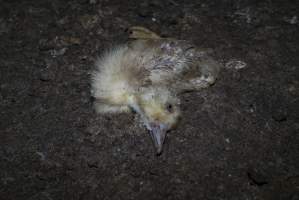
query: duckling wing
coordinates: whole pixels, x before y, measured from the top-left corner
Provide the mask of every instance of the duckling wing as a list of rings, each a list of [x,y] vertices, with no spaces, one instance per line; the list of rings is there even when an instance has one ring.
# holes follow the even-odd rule
[[[170,39],[152,39],[150,40],[137,40],[130,44],[129,46],[133,51],[138,52],[139,56],[147,59],[143,59],[142,66],[145,70],[149,72],[149,78],[152,84],[164,85],[169,86],[181,92],[188,90],[195,90],[206,87],[214,83],[218,74],[220,66],[217,62],[208,55],[207,51],[199,49],[187,41]]]

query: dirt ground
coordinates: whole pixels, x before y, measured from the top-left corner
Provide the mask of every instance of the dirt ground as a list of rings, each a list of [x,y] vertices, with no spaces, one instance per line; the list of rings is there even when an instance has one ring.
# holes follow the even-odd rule
[[[214,0],[187,1],[169,0],[158,1],[84,0],[63,1],[55,0],[34,1],[0,0],[0,200],[22,199],[39,200],[78,199],[86,200],[93,199],[194,199],[237,200],[241,199],[298,200],[299,196],[299,20],[299,3],[295,0],[284,1]],[[211,49],[215,58],[224,65],[219,78],[214,86],[207,89],[182,95],[182,119],[178,127],[168,134],[163,154],[156,157],[148,132],[140,124],[134,114],[108,115],[97,115],[93,109],[90,97],[89,75],[95,60],[105,49],[126,41],[128,28],[137,25],[147,27],[164,36],[189,40],[201,47]]]

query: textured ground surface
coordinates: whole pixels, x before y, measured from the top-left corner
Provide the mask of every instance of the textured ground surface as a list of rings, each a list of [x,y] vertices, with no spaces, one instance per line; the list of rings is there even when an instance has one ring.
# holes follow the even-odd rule
[[[5,200],[20,199],[44,200],[71,199],[247,199],[288,199],[299,200],[299,74],[298,1],[246,1],[186,1],[181,4],[178,0],[128,1],[114,0],[110,1],[90,0],[64,1],[52,0],[34,1],[0,0],[0,174],[0,198]],[[126,40],[128,27],[135,25],[145,26],[165,36],[187,39],[202,47],[213,49],[216,57],[224,66],[219,81],[212,87],[201,92],[189,93],[182,96],[182,108],[183,118],[178,128],[168,134],[164,152],[160,157],[156,157],[147,131],[137,123],[134,115],[100,116],[94,113],[90,100],[89,72],[95,59],[103,50]]]

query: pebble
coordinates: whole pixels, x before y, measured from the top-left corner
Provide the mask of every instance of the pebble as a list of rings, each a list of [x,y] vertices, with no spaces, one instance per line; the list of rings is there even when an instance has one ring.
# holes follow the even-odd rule
[[[234,69],[238,70],[246,67],[248,65],[244,62],[239,60],[232,60],[228,62],[225,64],[225,67],[228,69]]]

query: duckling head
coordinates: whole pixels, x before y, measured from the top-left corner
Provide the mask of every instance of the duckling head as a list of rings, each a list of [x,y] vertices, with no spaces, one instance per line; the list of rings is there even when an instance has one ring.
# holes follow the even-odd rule
[[[146,88],[142,88],[136,96],[136,101],[131,105],[132,109],[136,111],[141,117],[141,119],[146,127],[149,131],[158,155],[161,154],[165,137],[167,132],[175,127],[178,121],[180,114],[179,105],[180,103],[178,98],[169,90],[165,88],[161,87],[150,87]]]

